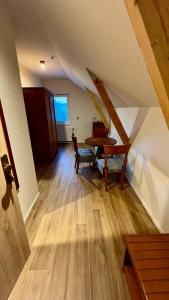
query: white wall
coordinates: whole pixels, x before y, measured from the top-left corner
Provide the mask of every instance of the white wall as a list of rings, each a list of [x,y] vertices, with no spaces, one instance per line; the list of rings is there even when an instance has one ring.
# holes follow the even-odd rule
[[[43,87],[43,84],[40,78],[32,72],[26,68],[19,64],[19,68],[21,83],[22,87]]]
[[[161,108],[154,108],[156,107],[145,110],[144,121],[133,142],[129,156],[127,173],[128,178],[137,194],[148,212],[159,229],[164,232],[169,232],[169,220],[168,216],[169,208],[169,161],[168,157],[169,153],[169,132],[162,113]],[[118,109],[117,111],[128,134],[131,135],[135,126],[137,127],[138,116],[140,112],[138,108],[126,108],[124,109]],[[117,136],[114,129],[112,129],[112,135]]]
[[[71,135],[72,131],[71,128],[74,127],[75,129],[75,133],[77,137],[79,142],[84,142],[85,138],[86,138],[92,135],[92,126],[93,118],[97,120],[99,119],[98,115],[95,108],[91,102],[91,101],[86,93],[72,82],[66,79],[62,80],[52,80],[44,81],[44,86],[54,94],[68,94],[69,99],[70,125],[57,125],[58,141],[71,141]],[[79,118],[77,121],[77,116]]]
[[[138,114],[139,108],[133,107],[135,108],[117,108],[116,110],[119,117],[122,122],[123,125],[128,136],[130,136],[136,119]],[[118,133],[112,123],[111,121],[111,136],[116,139],[118,144],[122,144],[122,142],[118,134]]]
[[[0,8],[0,96],[4,112],[14,158],[19,181],[20,189],[18,195],[24,219],[25,218],[30,208],[38,193],[37,183],[36,178],[30,141],[24,105],[22,92],[15,46],[11,25],[5,8],[1,1]]]

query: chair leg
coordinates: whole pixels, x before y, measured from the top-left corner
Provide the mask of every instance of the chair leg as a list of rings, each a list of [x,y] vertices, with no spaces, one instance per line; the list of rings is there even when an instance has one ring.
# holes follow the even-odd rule
[[[119,177],[120,173],[118,172],[119,173],[115,173],[116,179],[118,184],[119,182]],[[121,178],[121,177],[120,176],[120,178]]]
[[[125,175],[126,174],[122,173],[120,179],[120,187],[122,191],[124,188],[124,179]]]
[[[74,168],[76,168],[77,163],[77,159],[75,157],[75,163]]]
[[[108,172],[106,168],[104,170],[105,184],[105,190],[107,193],[108,189]]]
[[[78,159],[76,162],[76,172],[78,175],[79,165],[80,161]]]

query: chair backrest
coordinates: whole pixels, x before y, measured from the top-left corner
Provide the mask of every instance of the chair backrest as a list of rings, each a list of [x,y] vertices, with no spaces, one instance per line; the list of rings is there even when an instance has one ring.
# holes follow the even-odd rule
[[[73,133],[72,136],[72,140],[74,148],[75,153],[78,155],[78,148],[77,139],[74,135]]]
[[[99,128],[95,128],[93,132],[93,136],[96,137],[103,137],[108,138],[109,129],[107,128],[103,128],[99,127],[101,128],[97,127]]]
[[[106,169],[108,165],[107,160],[108,156],[113,155],[124,155],[124,157],[122,169],[124,170],[126,168],[128,153],[130,149],[131,145],[132,144],[127,144],[129,145],[119,145],[115,146],[111,145],[104,145],[104,151],[105,163],[105,167]]]
[[[93,124],[93,130],[94,132],[95,128],[105,128],[105,126],[103,122],[101,121],[94,121]]]

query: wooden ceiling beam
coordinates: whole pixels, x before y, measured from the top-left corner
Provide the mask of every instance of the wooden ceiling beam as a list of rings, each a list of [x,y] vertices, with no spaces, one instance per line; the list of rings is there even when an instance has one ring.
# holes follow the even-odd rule
[[[169,0],[125,0],[126,6],[136,34],[140,47],[142,51],[151,77],[155,88],[158,95],[160,104],[168,127],[169,129]]]
[[[115,108],[112,103],[111,99],[110,99],[106,90],[103,82],[94,74],[88,69],[87,70],[98,92],[104,103],[110,117],[121,139],[124,144],[129,144],[130,142],[130,140],[124,128],[116,111]]]
[[[94,105],[99,116],[102,122],[104,123],[105,127],[105,128],[110,129],[110,125],[107,120],[102,110],[101,106],[98,101],[95,94],[93,92],[86,88],[86,90],[91,100]]]

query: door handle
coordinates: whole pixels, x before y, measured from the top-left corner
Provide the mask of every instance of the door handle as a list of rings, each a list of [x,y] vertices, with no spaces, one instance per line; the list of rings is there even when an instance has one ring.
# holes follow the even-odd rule
[[[11,184],[14,180],[14,178],[12,174],[12,168],[10,164],[9,163],[8,157],[5,153],[1,158],[2,167],[3,167],[4,174],[6,181],[7,184]]]

